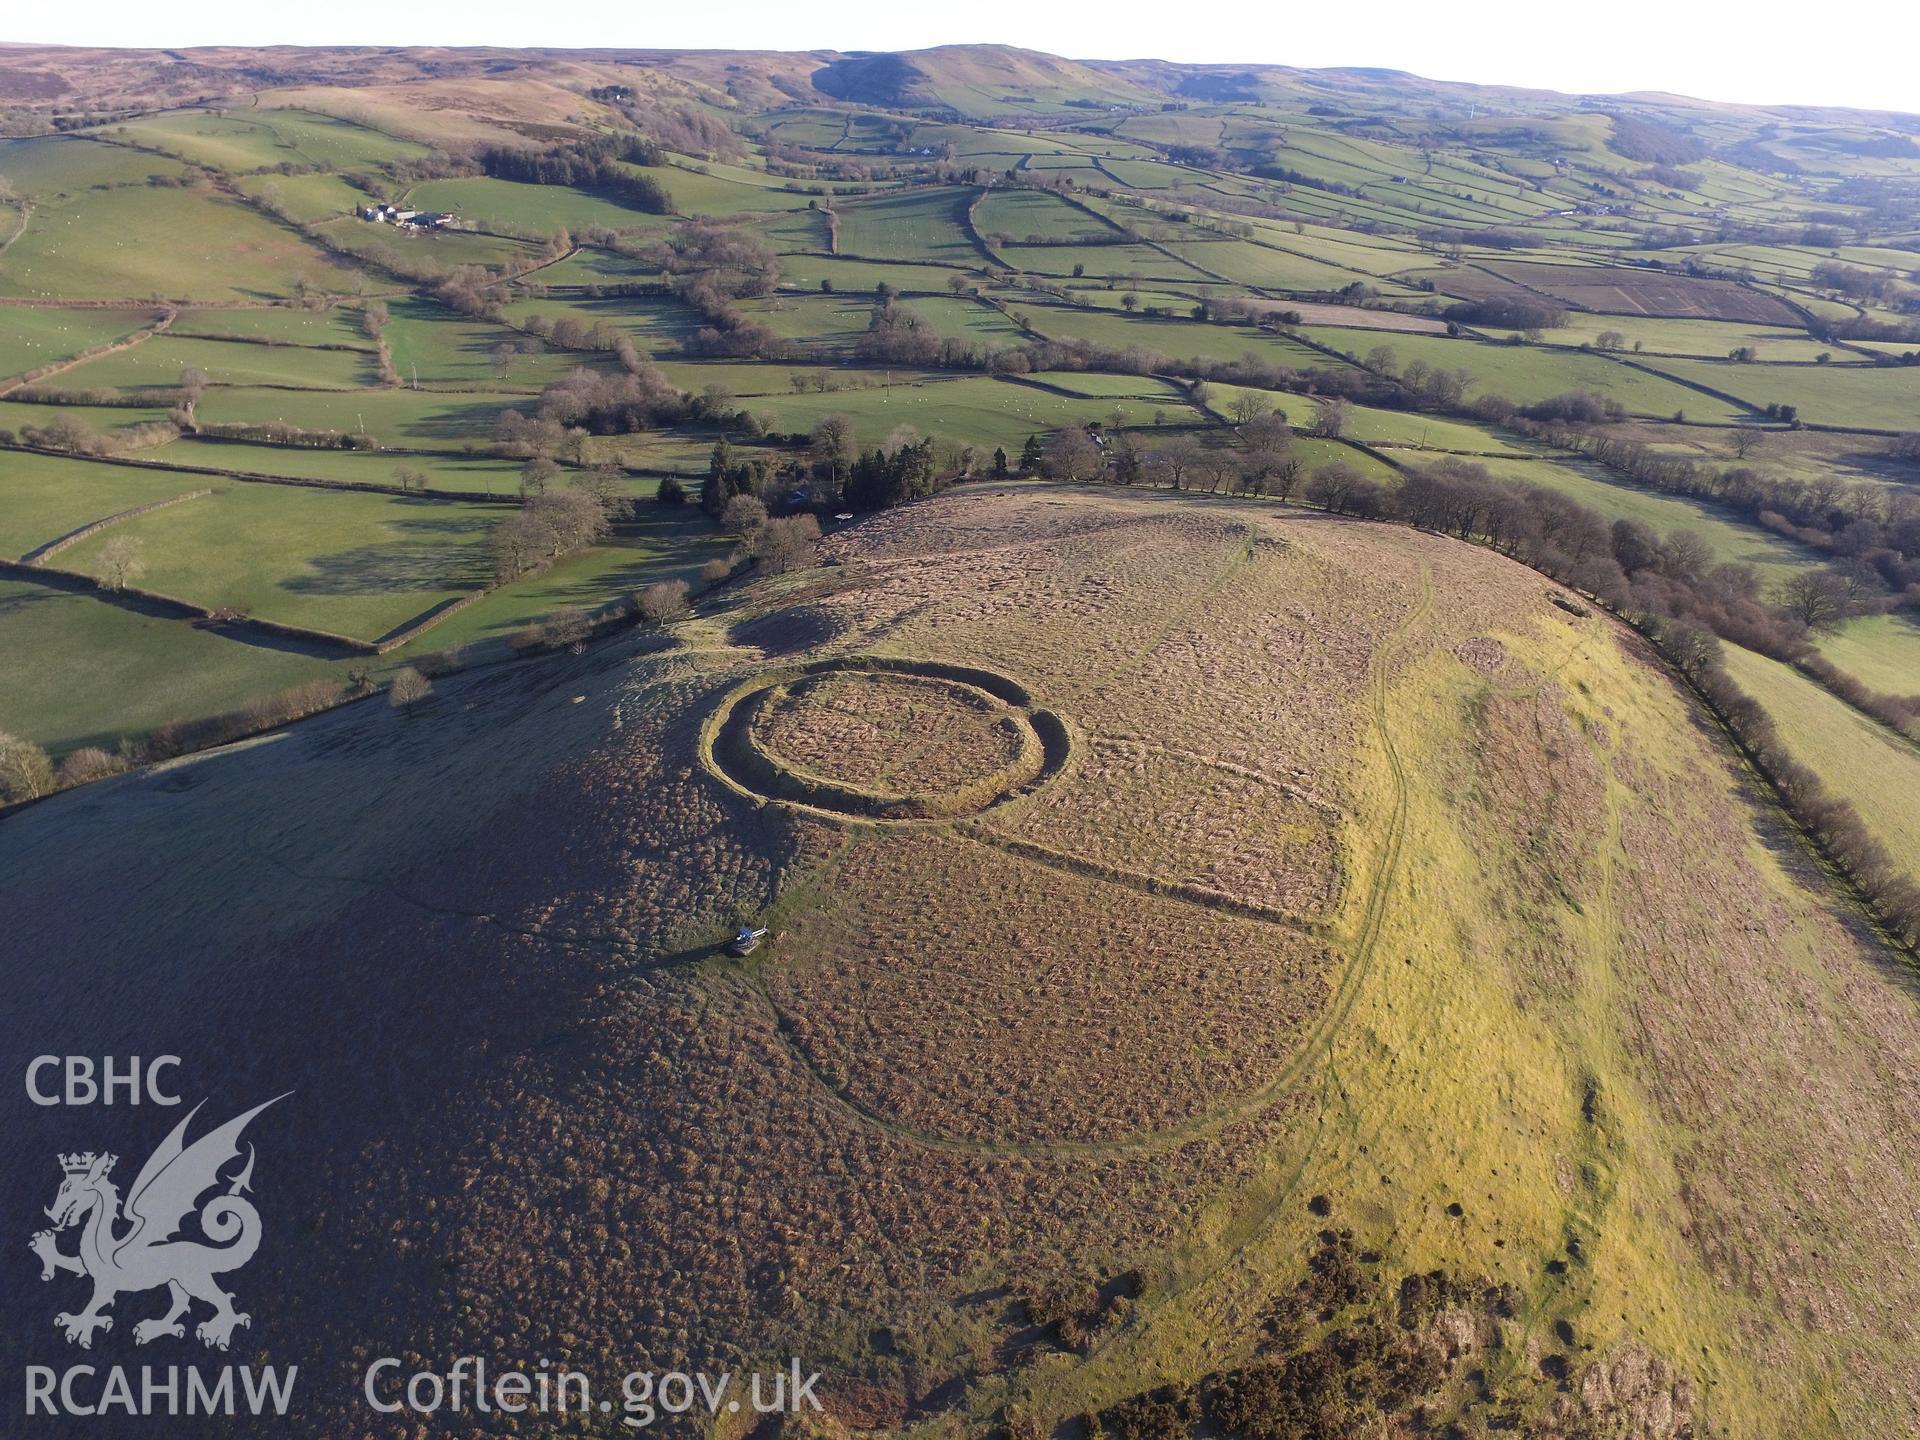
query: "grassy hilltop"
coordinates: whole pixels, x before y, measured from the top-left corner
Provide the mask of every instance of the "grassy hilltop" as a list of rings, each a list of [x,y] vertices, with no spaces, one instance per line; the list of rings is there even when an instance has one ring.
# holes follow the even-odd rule
[[[334,1433],[351,1393],[346,1337],[406,1335],[426,1353],[506,1353],[516,1336],[565,1336],[576,1363],[799,1351],[827,1363],[841,1421],[934,1433],[1055,1424],[1167,1384],[1217,1405],[1227,1386],[1268,1420],[1328,1396],[1259,1389],[1267,1367],[1319,1347],[1368,1407],[1573,1436],[1660,1414],[1641,1434],[1893,1433],[1909,1412],[1913,1135],[1902,1070],[1916,1023],[1910,999],[1761,795],[1629,631],[1549,604],[1551,585],[1516,564],[1437,537],[1234,504],[981,489],[900,511],[832,542],[837,568],[762,582],[679,633],[446,683],[414,713],[356,707],[255,746],[108,783],[95,806],[38,806],[8,824],[13,936],[43,963],[14,978],[23,1017],[105,1034],[137,1005],[212,1082],[263,1067],[298,1090],[307,1161],[280,1160],[274,1182],[283,1226],[324,1222],[345,1247],[283,1246],[265,1259],[300,1317],[286,1341],[317,1368],[314,1433]],[[741,918],[772,930],[746,963],[710,948]],[[870,808],[881,793],[954,796],[916,821]],[[1030,723],[1048,738],[1012,780],[988,778]],[[457,1256],[369,1287],[360,1272],[393,1256]],[[350,1047],[301,1044],[319,1004]]]
[[[971,45],[911,54],[0,48],[0,800],[0,906],[13,1045],[111,1053],[137,1014],[219,1094],[294,1091],[301,1150],[273,1158],[277,1234],[250,1273],[285,1299],[264,1344],[314,1377],[303,1434],[362,1435],[357,1354],[559,1356],[600,1373],[800,1355],[829,1372],[827,1434],[1697,1437],[1886,1436],[1916,1431],[1912,941],[1920,934],[1920,144],[1912,116],[1464,86],[1378,72],[1091,62]],[[40,1116],[5,1180],[18,1211],[47,1202]],[[742,922],[771,932],[744,961],[715,949]],[[133,1120],[89,1143],[138,1148]]]

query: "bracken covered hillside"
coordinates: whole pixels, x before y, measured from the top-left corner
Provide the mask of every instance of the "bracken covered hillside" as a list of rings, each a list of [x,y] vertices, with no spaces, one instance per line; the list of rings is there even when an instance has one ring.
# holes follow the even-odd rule
[[[1041,1435],[1086,1413],[1108,1434],[1379,1435],[1379,1413],[1432,1433],[1650,1437],[1909,1434],[1920,1424],[1915,997],[1699,711],[1630,631],[1552,604],[1550,581],[1487,552],[1423,533],[1220,500],[973,486],[851,526],[826,542],[831,565],[752,582],[684,626],[449,680],[410,712],[360,704],[246,745],[90,786],[15,814],[0,831],[0,913],[7,917],[10,1068],[48,1033],[82,1054],[162,1036],[221,1111],[296,1091],[255,1137],[266,1246],[245,1275],[259,1357],[301,1364],[305,1435],[379,1434],[356,1392],[367,1356],[561,1358],[590,1373],[798,1354],[829,1373],[829,1429]],[[7,1143],[6,1214],[46,1204],[69,1133],[38,1115]],[[134,1112],[96,1110],[91,1146],[140,1155],[150,1126]],[[46,1293],[24,1264],[0,1275],[10,1313],[37,1313]],[[771,932],[745,961],[716,947],[743,920]],[[50,1328],[28,1359],[67,1363]]]

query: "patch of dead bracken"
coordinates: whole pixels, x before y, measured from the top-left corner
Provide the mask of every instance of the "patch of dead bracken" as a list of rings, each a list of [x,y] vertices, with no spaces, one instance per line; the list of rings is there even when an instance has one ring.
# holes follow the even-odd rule
[[[1463,664],[1483,675],[1492,675],[1501,670],[1507,661],[1506,649],[1499,640],[1489,636],[1474,636],[1454,646],[1454,653]]]

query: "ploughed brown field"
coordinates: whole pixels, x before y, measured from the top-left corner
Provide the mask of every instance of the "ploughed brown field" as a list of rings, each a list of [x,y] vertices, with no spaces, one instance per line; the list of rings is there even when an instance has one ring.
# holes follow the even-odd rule
[[[1799,323],[1791,309],[1775,298],[1726,280],[1615,268],[1578,267],[1520,262],[1481,265],[1482,275],[1448,273],[1446,290],[1470,297],[1543,295],[1580,310],[1627,316],[1712,319],[1794,327]]]
[[[10,1064],[47,1032],[109,1054],[131,1033],[166,1035],[222,1115],[294,1091],[253,1133],[266,1245],[238,1282],[271,1359],[301,1365],[303,1435],[385,1434],[357,1392],[369,1356],[562,1361],[609,1381],[630,1368],[754,1363],[794,1353],[828,1373],[826,1434],[880,1427],[1043,1434],[1087,1411],[1115,1434],[1158,1417],[1226,1417],[1250,1435],[1351,1392],[1358,1413],[1509,1422],[1528,1435],[1780,1435],[1815,1413],[1889,1436],[1916,1411],[1920,1033],[1910,993],[1694,704],[1627,629],[1553,605],[1551,582],[1489,552],[1418,532],[1223,500],[970,486],[830,536],[826,566],[754,581],[688,624],[447,680],[411,711],[357,704],[285,732],[56,796],[9,821],[0,906],[15,953]],[[59,1182],[53,1162],[6,1167],[6,1214],[33,1215]],[[141,1156],[151,1117],[100,1109],[89,1144]],[[0,1270],[10,1314],[46,1308],[35,1270]],[[771,932],[745,961],[718,949],[740,922]],[[52,1328],[26,1346],[32,1362],[68,1363]],[[17,1153],[53,1155],[52,1120]],[[965,794],[965,805],[867,803]]]

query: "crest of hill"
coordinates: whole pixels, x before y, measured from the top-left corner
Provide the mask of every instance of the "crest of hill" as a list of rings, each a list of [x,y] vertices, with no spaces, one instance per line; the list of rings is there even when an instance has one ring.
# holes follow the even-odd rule
[[[726,109],[767,110],[790,104],[859,103],[885,108],[944,110],[975,118],[1157,105],[1173,99],[1202,104],[1251,100],[1305,104],[1345,102],[1408,119],[1453,121],[1497,110],[1545,116],[1579,111],[1594,98],[1523,87],[1452,82],[1363,67],[1307,69],[1265,64],[1187,64],[1150,59],[1081,61],[1005,45],[979,44],[896,52],[602,49],[556,50],[485,47],[219,47],[109,50],[26,44],[0,48],[0,103],[30,111],[207,103],[276,89],[404,89],[420,82],[534,82],[579,96],[597,84],[656,85],[668,79],[685,94]],[[1665,94],[1617,96],[1677,125],[1708,117],[1750,134],[1761,125],[1783,122],[1813,130],[1863,125],[1910,131],[1911,117],[1875,111],[1721,103]],[[421,106],[438,103],[434,92],[420,91]]]
[[[62,794],[0,822],[0,909],[9,919],[7,1062],[20,1067],[55,1029],[77,1053],[106,1053],[138,1013],[212,1094],[299,1093],[271,1168],[274,1224],[329,1240],[265,1250],[244,1280],[277,1298],[275,1352],[338,1361],[365,1335],[404,1335],[425,1354],[485,1353],[505,1336],[565,1334],[583,1371],[671,1353],[689,1364],[786,1347],[832,1356],[826,1394],[839,1422],[952,1408],[955,1433],[981,1432],[1015,1400],[1047,1431],[1075,1415],[1248,1356],[1324,1230],[1346,1228],[1381,1277],[1461,1275],[1505,1310],[1460,1324],[1530,1362],[1480,1372],[1520,1434],[1763,1435],[1900,1434],[1914,1404],[1920,1029],[1911,994],[1685,696],[1623,626],[1557,608],[1540,576],[1487,551],[1410,530],[1182,497],[973,488],[883,514],[830,539],[831,565],[758,581],[678,630],[448,680],[411,712],[359,705],[256,742]],[[994,705],[1022,700],[1060,720],[1069,756],[1023,792],[958,819],[877,824],[801,802],[767,804],[713,767],[727,698],[838,660],[816,706],[793,687],[748,742],[856,786],[962,779]],[[1131,1277],[1132,1321],[1090,1312],[1096,1343],[1035,1344],[1047,1276]],[[902,691],[859,681],[909,664],[932,670],[954,746],[887,746]],[[50,1192],[52,1129],[9,1137],[0,1201],[23,1215]],[[356,1376],[316,1363],[303,1434],[364,1433]],[[34,1314],[47,1295],[30,1266],[0,1272],[0,1302]],[[1485,1409],[1465,1364],[1428,1416]],[[88,1142],[136,1150],[135,1117],[107,1115]],[[770,932],[745,962],[716,948],[744,920]],[[29,1361],[61,1362],[52,1330],[24,1342]],[[1657,1399],[1665,1428],[1618,1428]]]

